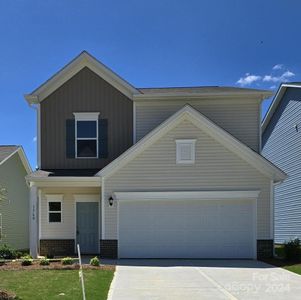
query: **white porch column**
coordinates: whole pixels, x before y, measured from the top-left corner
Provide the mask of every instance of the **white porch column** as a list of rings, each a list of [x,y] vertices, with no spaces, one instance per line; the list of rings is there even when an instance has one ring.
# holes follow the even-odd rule
[[[38,198],[37,187],[32,183],[31,182],[30,189],[30,193],[29,216],[29,230],[30,250],[30,255],[34,258],[36,258],[38,254],[38,208],[37,210],[38,204]]]

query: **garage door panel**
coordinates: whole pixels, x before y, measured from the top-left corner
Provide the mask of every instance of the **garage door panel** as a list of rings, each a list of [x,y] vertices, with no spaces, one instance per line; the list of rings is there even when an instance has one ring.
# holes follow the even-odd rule
[[[158,201],[140,201],[119,202],[119,237],[118,241],[119,253],[119,257],[124,258],[254,258],[254,229],[253,202],[250,200],[220,201],[210,200],[193,201],[189,200],[177,201],[170,200]]]

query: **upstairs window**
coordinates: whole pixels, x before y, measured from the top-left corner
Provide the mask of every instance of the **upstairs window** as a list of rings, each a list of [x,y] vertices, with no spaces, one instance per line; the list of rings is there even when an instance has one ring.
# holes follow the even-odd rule
[[[75,158],[98,158],[98,119],[99,113],[74,113],[75,117]]]
[[[182,139],[180,140],[176,140],[176,163],[179,164],[194,164],[195,162],[195,144],[196,140],[192,139]]]

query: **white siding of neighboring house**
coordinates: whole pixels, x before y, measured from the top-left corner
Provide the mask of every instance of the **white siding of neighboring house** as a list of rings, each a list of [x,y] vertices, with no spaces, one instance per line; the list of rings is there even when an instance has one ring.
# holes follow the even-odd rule
[[[122,191],[153,191],[224,190],[261,190],[258,202],[257,217],[258,239],[268,239],[272,238],[271,234],[270,211],[270,180],[236,155],[228,150],[218,142],[186,120],[181,123],[152,145],[125,166],[106,179],[104,183],[104,199],[108,199],[113,192]],[[176,146],[175,139],[184,139],[197,139],[196,144],[196,163],[193,165],[176,165]],[[110,208],[108,201],[104,201],[104,239],[117,239],[117,229],[118,225],[117,216],[117,202]]]
[[[184,105],[189,104],[194,108],[199,111],[218,125],[230,133],[235,137],[256,151],[259,149],[259,137],[260,115],[260,106],[259,99],[227,99],[189,100],[182,99],[184,100],[170,100],[135,102],[136,118],[136,140],[139,140],[157,126],[184,106]]]
[[[100,192],[99,188],[78,188],[43,188],[41,193],[40,212],[40,239],[74,239],[75,237],[76,221],[75,212],[75,202],[74,195],[82,194],[83,195],[94,194],[98,194],[100,200]],[[62,223],[49,223],[48,218],[47,195],[56,194],[63,194],[62,207]]]
[[[2,223],[3,227],[2,231],[3,235],[0,245],[5,243],[17,249],[29,249],[29,243],[29,190],[24,177],[27,175],[26,171],[19,157],[18,152],[9,159],[0,166],[0,185],[4,187],[7,191],[7,197],[0,205],[0,212],[2,215]]]

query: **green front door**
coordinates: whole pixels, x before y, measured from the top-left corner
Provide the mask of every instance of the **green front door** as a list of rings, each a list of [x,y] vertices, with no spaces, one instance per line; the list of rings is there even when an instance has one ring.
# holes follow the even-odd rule
[[[82,254],[94,254],[99,253],[99,248],[98,219],[98,213],[99,211],[98,202],[76,202],[76,230],[77,242],[80,246],[80,250]]]

